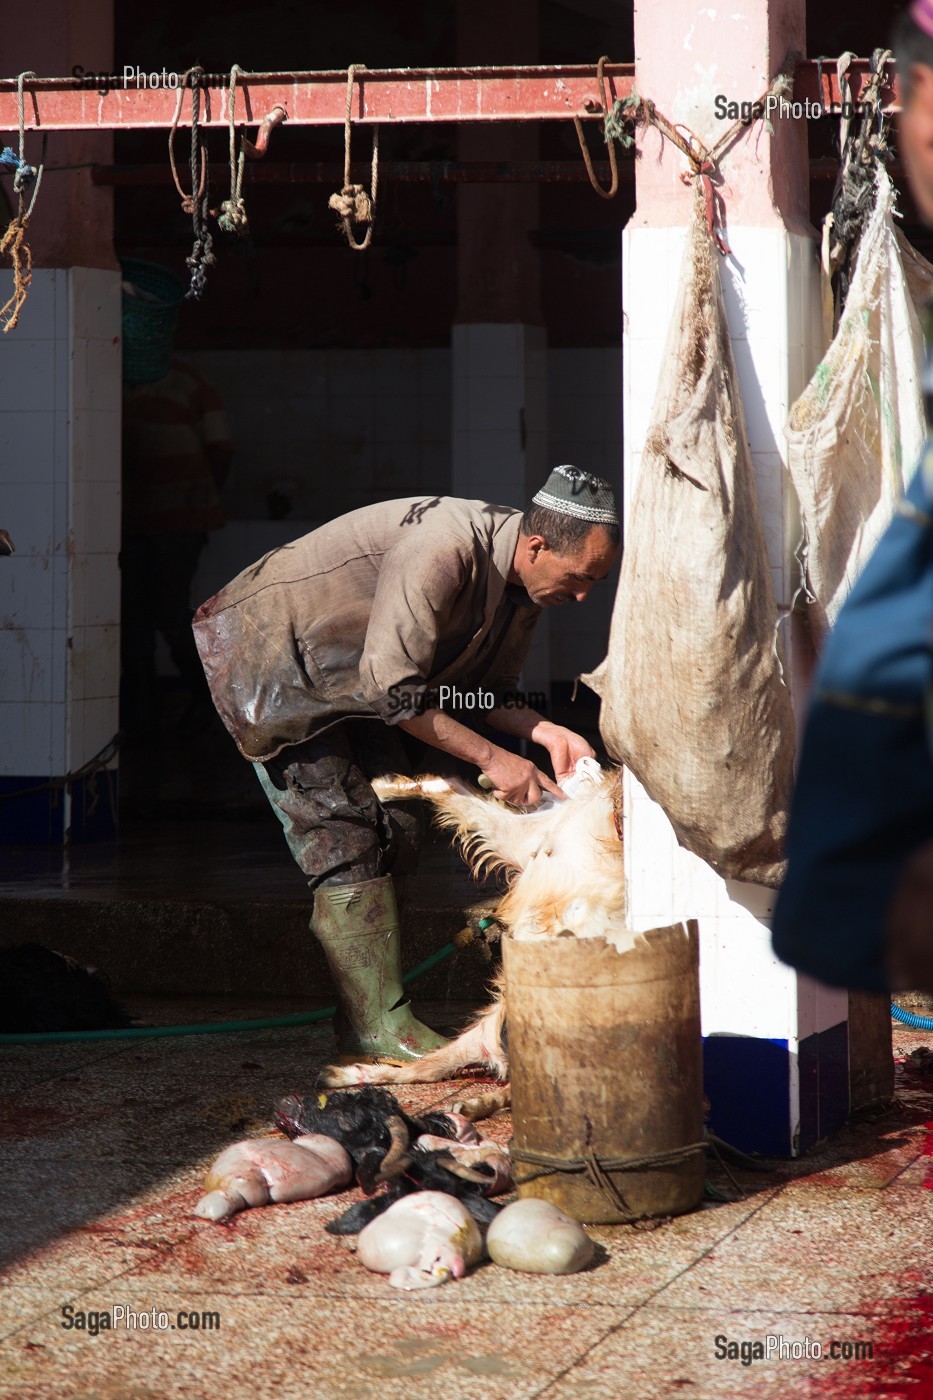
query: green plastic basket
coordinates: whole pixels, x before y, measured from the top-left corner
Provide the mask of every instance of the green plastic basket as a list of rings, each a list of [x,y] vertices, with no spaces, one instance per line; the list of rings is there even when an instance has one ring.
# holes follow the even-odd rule
[[[124,289],[122,299],[123,376],[127,383],[152,382],[162,378],[169,370],[173,354],[175,328],[185,289],[183,281],[169,269],[147,260],[129,258],[121,260],[123,280],[143,294],[136,296]]]

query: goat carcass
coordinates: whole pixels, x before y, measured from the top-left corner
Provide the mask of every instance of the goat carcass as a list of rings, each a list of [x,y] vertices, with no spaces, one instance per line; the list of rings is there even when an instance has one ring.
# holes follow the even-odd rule
[[[563,801],[547,795],[532,812],[520,812],[492,798],[479,796],[458,779],[389,777],[374,779],[373,786],[383,802],[418,796],[433,803],[437,824],[451,831],[475,873],[504,871],[510,886],[495,915],[511,938],[529,940],[566,936],[601,937],[623,952],[634,945],[634,936],[626,926],[621,837],[617,817],[620,781],[618,774],[604,774],[593,761],[584,760],[567,786],[573,794]],[[504,1033],[505,1011],[502,980],[496,979],[495,998],[454,1041],[406,1065],[366,1064],[327,1067],[322,1078],[327,1086],[434,1082],[453,1077],[467,1066],[484,1065],[501,1081],[508,1080],[508,1059]],[[473,1117],[483,1117],[508,1103],[507,1092],[486,1096],[487,1102],[467,1101],[453,1107]]]

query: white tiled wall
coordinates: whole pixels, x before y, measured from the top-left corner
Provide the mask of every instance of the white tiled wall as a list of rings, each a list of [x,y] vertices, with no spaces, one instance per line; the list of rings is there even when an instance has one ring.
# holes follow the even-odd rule
[[[0,522],[13,538],[17,553],[0,562],[0,775],[53,776],[78,768],[117,731],[119,583],[120,290],[118,273],[78,268],[67,271],[36,269],[18,327],[0,338]],[[6,297],[10,274],[0,277],[0,296]]]
[[[298,520],[323,520],[378,500],[424,490],[442,493],[450,491],[450,351],[444,348],[419,349],[183,352],[179,357],[202,372],[223,397],[235,450],[232,473],[223,497],[230,516],[246,520],[268,520],[268,496],[274,491],[292,502],[291,516]]]
[[[64,658],[68,624],[67,509],[69,483],[68,416],[70,409],[70,307],[67,274],[37,269],[17,327],[0,338],[0,522],[13,538],[17,552],[0,563],[0,774],[46,775],[63,770],[66,753]],[[11,275],[0,274],[0,296],[5,300],[11,289]]]
[[[681,850],[665,817],[631,775],[627,775],[625,798],[626,869],[633,925],[642,929],[685,917],[699,917],[701,937],[701,1008],[704,1034],[746,1034],[795,1041],[846,1019],[846,996],[821,989],[777,962],[771,950],[768,923],[774,894],[758,887],[725,882],[700,860]],[[796,504],[784,466],[783,426],[790,406],[819,357],[819,301],[814,246],[806,239],[777,230],[729,228],[733,255],[719,262],[778,605],[788,603],[798,580],[792,557],[799,535]],[[629,228],[624,235],[623,292],[625,319],[625,493],[629,508],[681,273],[684,229]],[[793,690],[794,678],[789,658],[785,672]]]

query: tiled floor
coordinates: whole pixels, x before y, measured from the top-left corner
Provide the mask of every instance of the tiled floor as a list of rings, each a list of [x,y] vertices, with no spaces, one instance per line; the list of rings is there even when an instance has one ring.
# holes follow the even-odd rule
[[[849,1128],[799,1163],[774,1163],[772,1172],[737,1172],[746,1195],[646,1229],[600,1227],[592,1232],[600,1247],[592,1269],[570,1278],[524,1277],[487,1264],[460,1282],[415,1295],[399,1294],[357,1262],[348,1242],[322,1232],[349,1196],[247,1212],[225,1227],[191,1217],[205,1168],[222,1146],[239,1137],[270,1132],[272,1105],[282,1093],[309,1088],[331,1045],[327,1026],[298,1030],[45,1048],[4,1048],[0,1062],[0,1211],[6,1268],[0,1277],[0,1396],[28,1400],[171,1400],[175,1397],[419,1397],[574,1400],[669,1397],[918,1397],[933,1396],[933,1192],[933,1078],[901,1068],[896,1105]],[[136,1013],[164,1022],[290,1010],[290,1005],[137,1003]],[[99,1332],[63,1327],[65,1305],[84,1315],[122,1308],[136,1314],[136,1328]],[[825,1357],[742,1361],[741,1352],[771,1336],[789,1347],[821,1344]],[[454,1098],[462,1084],[406,1090],[402,1101],[413,1108]],[[828,1359],[831,1342],[872,1344],[873,1359]],[[179,1327],[180,1312],[219,1315],[219,1331]],[[896,1031],[897,1055],[925,1041],[921,1032]],[[154,1309],[177,1324],[164,1330],[142,1327],[140,1319]],[[454,1009],[428,1005],[422,1013],[446,1021]],[[709,1174],[727,1194],[738,1195],[714,1166]],[[505,1116],[492,1122],[496,1136],[509,1137]]]

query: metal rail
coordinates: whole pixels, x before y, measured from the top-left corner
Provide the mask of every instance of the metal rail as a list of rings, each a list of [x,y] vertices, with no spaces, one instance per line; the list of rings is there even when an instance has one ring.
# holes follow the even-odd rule
[[[355,123],[404,124],[587,119],[602,114],[595,65],[424,68],[358,70],[352,116]],[[117,74],[26,80],[26,129],[107,131],[170,128],[174,119],[181,75],[165,71],[154,75],[129,68]],[[277,107],[284,108],[289,126],[344,126],[347,77],[345,70],[310,72],[241,74],[237,87],[237,115],[250,125],[261,121]],[[794,102],[838,106],[840,98],[834,60],[823,59],[821,71],[815,60],[801,61],[795,71]],[[205,127],[226,127],[229,74],[205,74],[197,83],[204,94],[201,123]],[[19,123],[15,77],[0,79],[0,131],[15,131]],[[636,82],[633,64],[607,64],[604,69],[613,101],[631,95]],[[868,60],[854,60],[847,75],[857,104],[869,76]],[[885,110],[897,109],[897,88],[893,74],[882,93]],[[179,125],[190,123],[190,102],[185,102]],[[755,92],[731,95],[730,100],[754,100]]]

